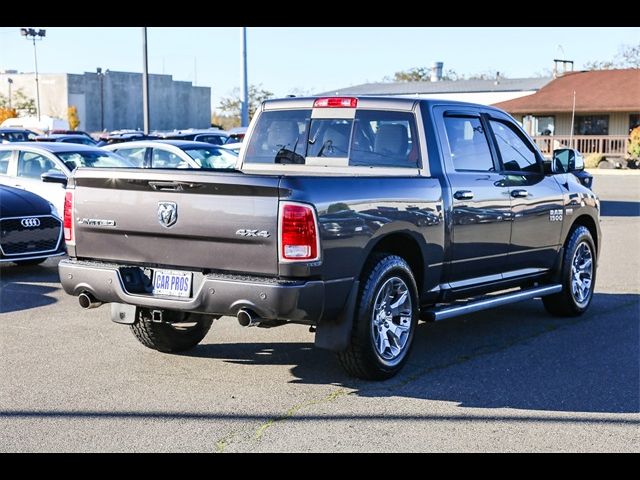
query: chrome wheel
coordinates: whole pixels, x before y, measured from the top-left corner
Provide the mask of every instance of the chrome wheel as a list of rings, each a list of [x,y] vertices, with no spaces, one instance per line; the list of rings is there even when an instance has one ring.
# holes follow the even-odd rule
[[[593,275],[593,256],[589,245],[583,241],[578,246],[573,257],[571,267],[571,293],[576,303],[581,307],[587,304],[590,298],[591,294]]]
[[[371,325],[373,342],[376,352],[382,361],[389,365],[394,365],[401,361],[406,352],[412,324],[413,311],[409,288],[403,280],[397,277],[392,277],[385,282],[378,291],[373,308]]]

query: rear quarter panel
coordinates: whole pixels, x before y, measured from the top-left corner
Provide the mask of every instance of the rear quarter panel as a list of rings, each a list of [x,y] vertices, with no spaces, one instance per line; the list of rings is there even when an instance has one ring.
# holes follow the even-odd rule
[[[444,233],[442,203],[442,191],[438,179],[416,176],[409,177],[341,176],[292,176],[283,178],[280,186],[281,200],[297,201],[315,205],[318,216],[322,254],[321,265],[280,264],[281,276],[321,276],[325,281],[358,276],[368,256],[377,243],[389,235],[401,233],[412,237],[420,247],[425,266],[429,268],[423,291],[430,289],[439,283],[443,256]]]

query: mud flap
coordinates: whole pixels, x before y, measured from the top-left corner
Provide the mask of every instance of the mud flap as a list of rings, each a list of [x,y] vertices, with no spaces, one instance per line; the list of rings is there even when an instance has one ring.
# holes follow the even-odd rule
[[[136,312],[137,308],[135,305],[131,305],[118,303],[111,303],[111,320],[116,323],[126,324],[130,325],[135,323],[137,317]]]
[[[354,281],[343,310],[337,319],[333,321],[324,319],[318,324],[315,337],[315,346],[319,348],[335,351],[342,351],[346,349],[350,341],[356,304],[359,288],[359,281]]]

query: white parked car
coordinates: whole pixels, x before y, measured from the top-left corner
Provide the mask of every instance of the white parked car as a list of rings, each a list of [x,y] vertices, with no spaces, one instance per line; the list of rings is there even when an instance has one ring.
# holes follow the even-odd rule
[[[137,167],[148,168],[195,168],[234,169],[238,158],[237,153],[232,150],[202,142],[179,140],[145,140],[114,144],[101,147],[102,149],[116,153],[127,159]]]
[[[0,184],[27,190],[44,198],[54,205],[59,215],[62,215],[64,209],[65,187],[67,179],[75,168],[82,167],[134,167],[132,163],[119,156],[96,147],[59,142],[18,142],[0,145]]]

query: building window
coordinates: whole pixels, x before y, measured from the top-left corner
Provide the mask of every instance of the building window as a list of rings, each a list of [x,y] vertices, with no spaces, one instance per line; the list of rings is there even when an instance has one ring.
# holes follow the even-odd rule
[[[629,132],[640,125],[640,114],[630,114],[629,117]]]
[[[553,135],[555,128],[555,116],[533,116],[533,123],[534,131],[535,135]]]
[[[587,115],[585,116],[576,116],[574,126],[574,134],[579,135],[608,135],[609,125],[609,115]]]

